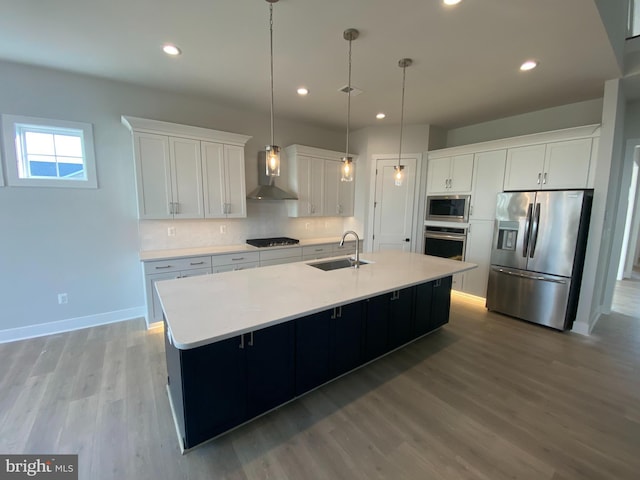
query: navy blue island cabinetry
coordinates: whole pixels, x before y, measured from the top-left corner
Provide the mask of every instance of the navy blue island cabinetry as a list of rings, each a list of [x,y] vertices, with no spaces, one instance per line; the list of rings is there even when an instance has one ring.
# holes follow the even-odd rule
[[[165,345],[168,376],[168,390],[177,428],[181,437],[183,449],[189,449],[252,419],[440,327],[448,321],[450,305],[451,276],[344,305],[192,349],[177,349],[165,334]]]

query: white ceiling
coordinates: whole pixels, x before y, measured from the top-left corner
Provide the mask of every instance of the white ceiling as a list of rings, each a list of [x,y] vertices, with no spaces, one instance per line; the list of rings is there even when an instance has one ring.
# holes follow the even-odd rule
[[[360,30],[360,37],[353,42],[352,84],[365,92],[352,98],[352,129],[380,123],[374,116],[379,111],[387,112],[386,124],[399,123],[402,71],[397,65],[399,59],[410,56],[415,63],[407,69],[405,123],[425,123],[452,128],[529,111],[601,97],[605,80],[621,76],[593,0],[464,0],[456,7],[444,7],[440,0],[282,0],[274,4],[275,115],[338,129],[346,124],[346,95],[337,91],[347,83],[347,45],[342,32],[349,27]],[[268,3],[264,0],[112,0],[99,2],[83,0],[0,0],[0,59],[50,67],[183,92],[209,96],[218,101],[261,111],[269,111],[269,62]],[[164,42],[175,42],[184,54],[172,59],[160,51]],[[541,66],[526,74],[518,70],[520,63],[530,57],[539,60]],[[294,90],[302,84],[311,90],[306,98],[298,97]]]

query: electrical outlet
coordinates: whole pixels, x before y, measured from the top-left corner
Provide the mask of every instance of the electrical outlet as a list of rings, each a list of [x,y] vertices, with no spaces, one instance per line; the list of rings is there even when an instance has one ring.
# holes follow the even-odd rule
[[[176,232],[175,227],[171,226],[173,227],[168,227],[168,236],[171,237],[172,237],[176,235]]]
[[[68,303],[68,297],[67,293],[61,293],[59,294],[58,295],[58,304],[62,305]]]
[[[220,233],[222,234],[226,234],[227,232],[227,226],[223,224],[224,225],[220,225]]]

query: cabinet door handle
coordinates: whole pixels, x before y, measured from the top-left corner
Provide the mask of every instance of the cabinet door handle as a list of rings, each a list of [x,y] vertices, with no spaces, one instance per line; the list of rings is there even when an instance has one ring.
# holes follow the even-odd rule
[[[248,346],[253,346],[254,344],[254,331],[250,332],[250,338],[248,344]]]
[[[472,216],[473,216],[473,205],[470,206],[469,215]]]
[[[337,307],[334,307],[333,311],[330,318],[332,319],[336,319],[337,317]]]
[[[538,173],[537,184],[540,185],[541,183],[541,173]]]
[[[239,345],[239,349],[244,349],[244,334],[241,335],[241,340]]]
[[[338,315],[337,313],[338,318],[341,318],[342,316],[342,306],[336,308],[338,308]]]
[[[543,176],[543,184],[546,184],[547,182],[547,172],[545,172]]]

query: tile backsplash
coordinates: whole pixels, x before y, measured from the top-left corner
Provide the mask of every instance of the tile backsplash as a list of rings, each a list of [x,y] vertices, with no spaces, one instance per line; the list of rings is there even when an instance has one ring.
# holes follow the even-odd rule
[[[288,218],[286,204],[282,202],[269,202],[247,201],[247,218],[239,219],[167,220],[140,220],[139,225],[140,251],[201,247],[220,245],[244,244],[246,239],[279,236],[287,236],[300,239],[339,236],[347,229],[352,229],[355,218],[325,217]],[[169,235],[169,228],[174,235]]]

